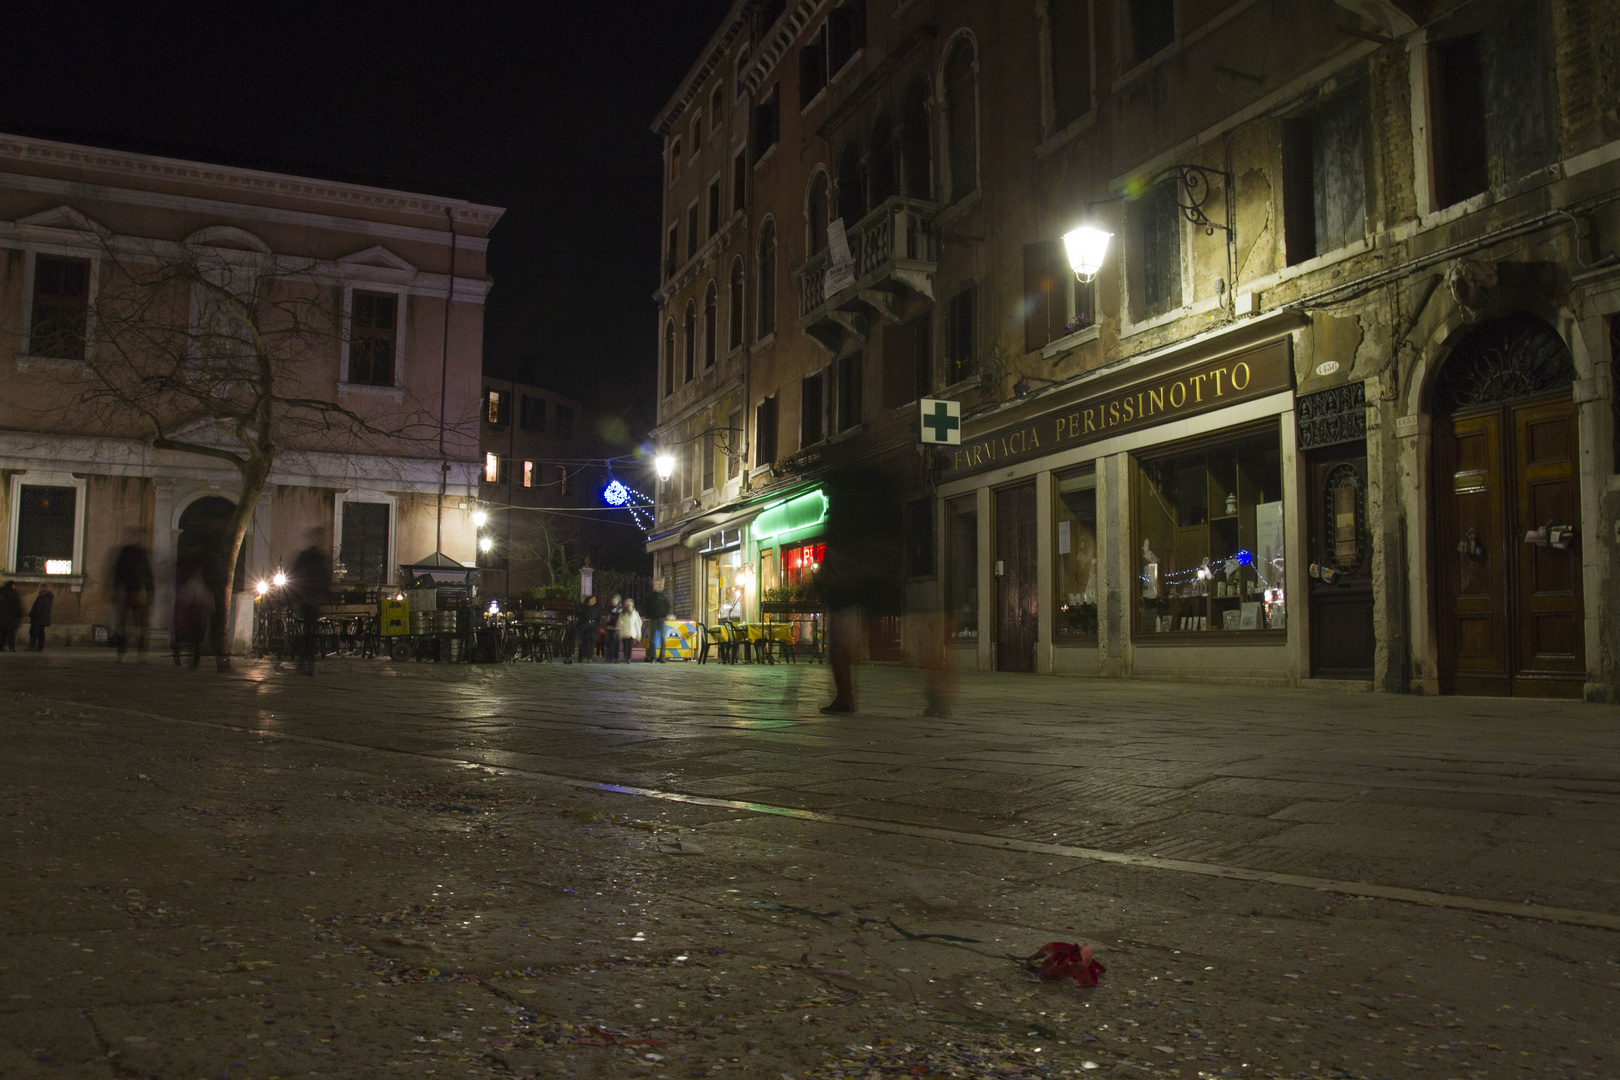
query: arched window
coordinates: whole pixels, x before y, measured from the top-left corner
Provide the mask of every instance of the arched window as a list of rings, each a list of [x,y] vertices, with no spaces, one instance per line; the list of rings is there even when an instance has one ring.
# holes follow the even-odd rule
[[[729,303],[730,308],[729,329],[729,350],[736,350],[742,346],[744,331],[744,267],[742,258],[739,256],[734,259],[731,269]]]
[[[870,200],[874,208],[898,192],[898,186],[893,128],[888,113],[880,114],[874,123],[869,144],[868,165]]]
[[[973,45],[964,37],[953,47],[945,68],[945,103],[947,127],[950,198],[954,202],[976,190],[978,157],[975,58]]]
[[[776,242],[774,220],[767,220],[762,227],[759,251],[758,284],[759,306],[757,325],[757,337],[762,338],[769,336],[775,332],[775,274]]]
[[[666,324],[664,336],[664,373],[665,395],[672,393],[676,386],[675,378],[676,372],[676,333],[674,319],[669,319]]]
[[[718,329],[718,295],[716,283],[711,279],[706,292],[703,317],[704,321],[704,341],[703,350],[705,370],[712,367],[716,360]]]
[[[826,246],[829,209],[828,198],[828,179],[826,173],[818,170],[810,182],[808,200],[809,255],[819,254]]]
[[[902,105],[900,135],[904,190],[909,197],[926,200],[933,198],[932,169],[931,164],[932,148],[927,105],[929,90],[926,82],[919,78],[907,88]]]
[[[695,372],[696,341],[697,331],[695,302],[689,300],[686,307],[684,323],[684,381],[688,382],[693,379]]]
[[[859,143],[851,141],[844,146],[838,161],[838,216],[843,219],[846,229],[852,229],[857,221],[864,217],[866,208],[865,185],[861,159],[861,149]]]

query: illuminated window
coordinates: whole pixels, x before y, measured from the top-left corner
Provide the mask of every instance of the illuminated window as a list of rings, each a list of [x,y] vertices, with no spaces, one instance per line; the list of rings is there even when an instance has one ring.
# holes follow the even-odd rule
[[[495,483],[499,481],[499,457],[494,453],[486,453],[484,473],[484,478],[486,482]]]
[[[492,425],[503,425],[508,422],[509,404],[509,395],[498,390],[486,390],[486,421]]]
[[[523,464],[523,487],[528,488],[533,487],[534,473],[534,462],[531,460],[525,460]]]
[[[77,491],[75,487],[25,484],[18,487],[15,563],[16,572],[32,574],[53,573],[70,573],[74,555],[77,514]]]

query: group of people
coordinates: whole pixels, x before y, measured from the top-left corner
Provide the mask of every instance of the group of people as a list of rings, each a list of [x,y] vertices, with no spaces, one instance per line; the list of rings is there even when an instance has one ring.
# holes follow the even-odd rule
[[[0,651],[15,652],[17,636],[23,620],[23,598],[13,582],[7,581],[0,585]],[[55,597],[47,582],[41,585],[28,611],[29,632],[28,651],[44,651],[45,629],[50,625]]]
[[[645,657],[648,662],[663,662],[664,625],[670,609],[668,600],[662,593],[654,592],[647,598],[645,615],[638,610],[633,600],[614,593],[605,606],[594,596],[586,597],[576,611],[573,619],[578,662],[587,663],[599,654],[608,663],[631,661],[635,643],[641,640],[645,628],[648,642]]]

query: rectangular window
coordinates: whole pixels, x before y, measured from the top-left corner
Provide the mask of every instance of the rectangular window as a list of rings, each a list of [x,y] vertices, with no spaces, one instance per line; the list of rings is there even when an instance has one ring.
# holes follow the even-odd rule
[[[904,521],[904,546],[905,574],[909,577],[927,577],[934,573],[935,552],[934,505],[932,498],[910,500],[906,505]]]
[[[691,157],[695,162],[701,148],[702,142],[702,116],[701,111],[694,113],[691,123]]]
[[[683,499],[689,499],[693,498],[696,481],[697,454],[695,444],[689,443],[682,449],[682,481],[681,486]]]
[[[824,391],[826,379],[826,369],[801,380],[801,431],[800,444],[801,448],[820,442],[826,437]]]
[[[1135,530],[1132,541],[1137,573],[1134,633],[1139,636],[1185,634],[1197,641],[1213,634],[1250,632],[1286,627],[1283,532],[1284,515],[1280,437],[1274,425],[1268,432],[1211,443],[1209,447],[1141,461],[1136,471]]]
[[[837,428],[840,432],[859,425],[862,421],[864,352],[858,351],[839,359],[838,364],[838,381]]]
[[[490,483],[496,483],[500,481],[501,474],[498,455],[492,452],[485,452],[484,481]]]
[[[1171,310],[1182,305],[1181,233],[1183,220],[1177,197],[1177,185],[1172,181],[1158,185],[1130,207],[1138,268],[1133,284],[1140,299],[1138,318],[1148,318]]]
[[[741,409],[731,412],[728,418],[727,448],[728,446],[726,475],[728,480],[733,479],[740,475],[742,460],[741,450],[745,434],[743,430],[743,415]]]
[[[954,641],[976,641],[978,637],[978,571],[979,555],[978,518],[976,496],[970,495],[946,502],[946,555],[945,611],[947,632]]]
[[[342,504],[342,532],[339,557],[349,579],[376,585],[388,582],[388,553],[390,508],[388,504],[346,501]]]
[[[352,297],[351,324],[348,383],[385,386],[395,386],[396,326],[397,296],[355,291]]]
[[[717,177],[709,186],[708,193],[708,235],[712,237],[719,232],[721,221],[721,194],[720,181]]]
[[[1285,121],[1283,132],[1284,168],[1284,229],[1287,260],[1291,266],[1360,239],[1365,235],[1364,131],[1366,123],[1366,101],[1364,89],[1358,86],[1336,96],[1306,117]]]
[[[975,286],[971,284],[950,298],[946,313],[945,340],[947,375],[947,384],[954,384],[971,376],[976,369]]]
[[[16,572],[26,574],[73,573],[78,569],[73,566],[77,505],[77,491],[73,486],[18,485],[17,525]]]
[[[765,97],[756,105],[754,113],[754,162],[759,161],[777,143],[779,136],[779,84],[770,89]]]
[[[678,267],[679,248],[678,235],[678,224],[670,224],[668,232],[665,265],[665,280],[673,277]]]
[[[40,255],[35,258],[32,319],[30,331],[29,354],[37,357],[82,360],[86,357],[88,306],[89,264],[88,260],[51,257]]]
[[[896,408],[929,395],[932,390],[930,374],[932,366],[932,311],[928,311],[906,322],[885,327],[882,343],[883,353],[883,408],[888,409]]]
[[[1053,513],[1055,532],[1053,546],[1054,630],[1057,643],[1094,641],[1097,634],[1097,523],[1095,472],[1057,478]]]
[[[699,236],[699,205],[695,202],[689,206],[687,213],[687,233],[686,258],[689,260],[695,256],[698,248]]]
[[[1049,0],[1048,11],[1050,42],[1050,71],[1054,130],[1061,130],[1086,113],[1091,107],[1091,68],[1092,58],[1090,0]]]
[[[1447,206],[1525,176],[1553,162],[1556,154],[1549,34],[1544,4],[1520,4],[1492,23],[1474,32],[1448,36],[1443,22],[1432,34],[1428,53],[1430,129],[1436,205]]]
[[[802,47],[799,58],[800,109],[806,108],[826,86],[828,81],[827,64],[827,33],[825,25],[810,41]]]
[[[1174,0],[1127,0],[1129,7],[1129,27],[1131,35],[1131,55],[1133,64],[1140,64],[1175,43]]]
[[[767,467],[776,460],[778,441],[778,399],[773,395],[762,400],[756,407],[754,443],[754,468],[759,469]]]
[[[575,438],[574,423],[574,407],[558,404],[555,409],[556,433],[559,438],[566,441],[571,441]]]
[[[746,43],[736,58],[734,66],[733,86],[734,92],[734,100],[740,100],[747,90],[745,74],[749,55]]]
[[[831,74],[838,74],[865,45],[865,0],[850,0],[831,11],[828,20],[828,64]]]
[[[702,446],[703,480],[702,486],[703,490],[712,490],[715,486],[716,458],[718,437],[712,433],[701,440]]]
[[[732,165],[732,195],[731,206],[733,212],[740,212],[745,208],[747,172],[746,153],[745,149],[739,149],[734,157]]]
[[[1026,351],[1034,351],[1065,335],[1066,309],[1063,292],[1063,283],[1074,276],[1061,267],[1067,262],[1059,240],[1042,240],[1024,246],[1024,299]]]
[[[530,488],[534,487],[535,467],[535,463],[531,460],[525,460],[523,464],[523,487]]]
[[[722,75],[721,81],[713,89],[710,100],[710,123],[711,131],[716,130],[721,126],[724,103],[724,84]]]
[[[503,392],[486,388],[486,400],[485,417],[487,423],[497,426],[507,424],[509,417],[509,395]]]
[[[671,143],[669,154],[669,176],[671,182],[679,178],[682,168],[682,151],[680,138],[676,138]]]
[[[546,399],[523,394],[521,401],[520,410],[520,426],[523,430],[536,433],[544,433],[546,429],[547,412],[546,407]]]

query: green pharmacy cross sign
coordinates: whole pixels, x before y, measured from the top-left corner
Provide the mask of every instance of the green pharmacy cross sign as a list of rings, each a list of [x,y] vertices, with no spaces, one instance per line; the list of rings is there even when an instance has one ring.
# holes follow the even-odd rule
[[[961,423],[960,402],[925,398],[920,400],[920,440],[923,444],[944,445],[961,445]]]

